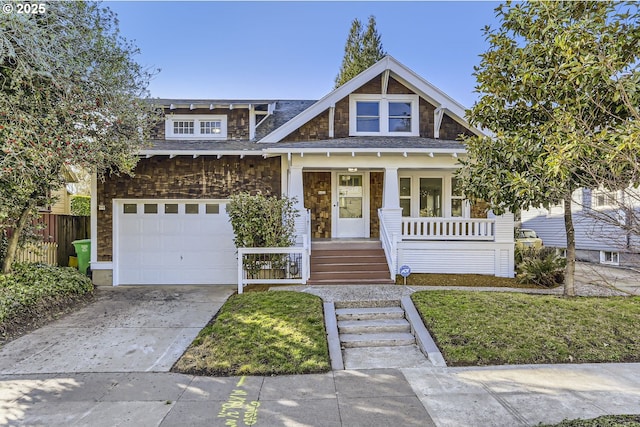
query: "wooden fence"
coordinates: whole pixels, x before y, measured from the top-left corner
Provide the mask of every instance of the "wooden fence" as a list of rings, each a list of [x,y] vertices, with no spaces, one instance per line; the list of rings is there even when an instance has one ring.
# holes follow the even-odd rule
[[[75,255],[75,249],[71,243],[75,240],[86,239],[90,237],[90,217],[86,216],[80,216],[62,215],[47,213],[41,213],[38,218],[34,221],[38,226],[37,234],[42,238],[42,241],[26,245],[17,252],[16,261],[40,262],[53,265],[67,266],[69,261],[69,256]]]
[[[34,243],[29,243],[19,249],[16,253],[16,262],[24,262],[41,263],[51,265],[57,265],[57,256],[58,244],[55,242],[38,242]]]
[[[57,215],[57,232],[56,241],[58,245],[57,252],[57,259],[58,265],[67,266],[69,257],[75,254],[75,250],[72,244],[74,240],[86,239],[90,237],[90,217],[83,216]]]

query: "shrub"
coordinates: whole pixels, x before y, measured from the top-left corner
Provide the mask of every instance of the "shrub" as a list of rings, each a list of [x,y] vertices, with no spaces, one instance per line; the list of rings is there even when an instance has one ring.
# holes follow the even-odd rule
[[[78,216],[90,216],[91,212],[91,200],[90,196],[80,195],[76,195],[71,197],[71,214]]]
[[[94,287],[90,279],[80,273],[76,269],[65,267],[57,267],[37,264],[15,263],[11,274],[0,275],[0,339],[4,337],[12,326],[26,319],[37,319],[45,315],[49,307],[59,305],[64,306],[67,302],[75,300],[86,294],[93,292]]]
[[[516,248],[515,255],[516,270],[518,283],[531,283],[545,287],[554,287],[564,282],[564,268],[566,263],[565,259],[560,257],[553,248],[543,248],[539,249],[531,248]]]
[[[251,195],[247,193],[242,193],[232,196],[226,208],[235,234],[234,242],[237,247],[289,247],[295,243],[295,218],[300,215],[294,206],[295,199],[290,199],[286,197],[278,198],[274,196],[265,196],[261,194]]]

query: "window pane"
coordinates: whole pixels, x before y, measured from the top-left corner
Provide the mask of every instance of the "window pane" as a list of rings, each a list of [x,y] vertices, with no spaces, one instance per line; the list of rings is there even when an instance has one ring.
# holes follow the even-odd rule
[[[389,118],[389,132],[411,132],[411,118]]]
[[[457,178],[452,178],[451,182],[452,188],[452,196],[462,196],[462,193],[459,181]]]
[[[165,211],[164,209],[165,214],[177,214],[178,212],[178,204],[166,204],[164,205]]]
[[[389,117],[411,117],[411,102],[389,102]]]
[[[123,209],[123,213],[126,214],[136,214],[137,212],[137,204],[124,204]]]
[[[441,209],[442,189],[442,178],[420,178],[420,217],[441,217],[442,215]]]
[[[173,122],[173,126],[174,134],[194,134],[194,121],[182,121],[178,120]]]
[[[359,101],[356,104],[357,113],[356,111],[357,116],[379,116],[379,102],[372,101],[370,102],[365,102]]]
[[[339,218],[363,218],[362,203],[362,197],[341,197],[340,199]]]
[[[220,134],[221,132],[221,122],[219,121],[201,121],[200,124],[200,133],[203,134]]]
[[[400,199],[400,206],[402,209],[402,216],[405,217],[410,217],[411,215],[411,199]]]
[[[206,214],[219,214],[219,204],[206,204]]]
[[[158,212],[158,205],[156,204],[144,204],[144,213],[147,214],[157,214]]]
[[[359,132],[380,132],[379,118],[362,118],[358,117],[357,119],[356,130]]]
[[[185,213],[188,214],[198,214],[199,212],[199,205],[197,204],[185,204]]]
[[[454,199],[452,200],[451,201],[451,213],[452,217],[462,217],[462,200],[460,199]]]
[[[411,195],[411,178],[400,178],[400,196],[403,197],[410,197]]]

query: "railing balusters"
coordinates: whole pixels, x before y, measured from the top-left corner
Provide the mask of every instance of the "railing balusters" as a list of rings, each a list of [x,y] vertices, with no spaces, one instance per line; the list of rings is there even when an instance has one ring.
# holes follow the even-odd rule
[[[401,227],[402,237],[414,240],[475,240],[494,241],[495,220],[491,218],[487,219],[465,218],[403,218]]]

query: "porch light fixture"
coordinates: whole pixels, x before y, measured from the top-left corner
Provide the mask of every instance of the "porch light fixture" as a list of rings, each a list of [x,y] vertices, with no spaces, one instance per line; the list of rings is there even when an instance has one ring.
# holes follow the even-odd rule
[[[352,173],[357,172],[358,169],[354,167],[350,167],[349,169],[348,167],[348,172]]]

